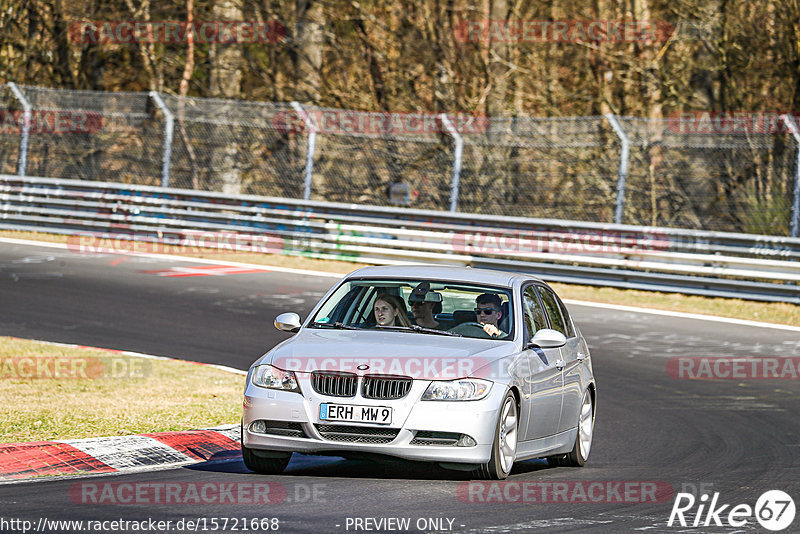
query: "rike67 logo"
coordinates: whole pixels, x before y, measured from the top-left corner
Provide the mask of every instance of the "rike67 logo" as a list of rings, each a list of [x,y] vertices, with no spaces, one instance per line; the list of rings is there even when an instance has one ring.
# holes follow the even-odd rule
[[[694,527],[725,526],[740,528],[751,522],[753,518],[764,528],[770,531],[781,531],[787,529],[794,521],[796,510],[794,501],[788,494],[780,490],[769,490],[761,495],[757,500],[753,508],[748,504],[731,505],[719,503],[720,492],[715,492],[709,502],[709,494],[702,494],[698,500],[692,493],[677,493],[668,522],[668,526]]]

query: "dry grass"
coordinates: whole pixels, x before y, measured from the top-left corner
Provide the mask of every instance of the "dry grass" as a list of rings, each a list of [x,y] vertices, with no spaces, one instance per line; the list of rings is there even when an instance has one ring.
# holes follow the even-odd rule
[[[636,306],[692,313],[698,313],[758,321],[795,325],[800,325],[800,306],[783,303],[765,303],[736,299],[710,298],[698,296],[667,293],[627,290],[556,283],[552,284],[563,298],[567,298],[622,305]],[[367,264],[279,254],[219,252],[213,249],[198,250],[193,248],[191,256],[226,261],[231,261],[346,274]],[[66,242],[67,236],[34,232],[0,231],[0,236],[47,241]],[[174,253],[186,252],[177,248],[171,249],[166,245],[163,252]]]
[[[136,434],[148,432],[173,431],[235,423],[241,416],[241,402],[245,377],[206,366],[173,360],[154,360],[123,355],[101,350],[64,347],[42,342],[0,337],[0,443]],[[40,375],[41,378],[24,378],[20,375]],[[52,375],[61,370],[58,377]]]

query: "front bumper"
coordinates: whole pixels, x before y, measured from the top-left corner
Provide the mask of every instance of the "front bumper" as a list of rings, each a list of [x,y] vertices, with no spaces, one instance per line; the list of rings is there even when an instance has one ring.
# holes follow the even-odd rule
[[[308,380],[299,379],[303,394],[261,388],[248,383],[244,398],[242,443],[248,448],[277,451],[287,451],[314,454],[344,454],[348,452],[387,455],[410,460],[474,464],[487,463],[490,458],[500,406],[505,395],[505,385],[494,383],[488,397],[478,401],[419,401],[430,381],[415,381],[408,395],[399,400],[378,400],[361,398],[360,394],[350,398],[325,397],[313,391]],[[319,419],[320,404],[324,402],[352,404],[366,406],[389,406],[393,409],[392,425],[323,421]],[[376,431],[384,435],[378,443],[346,441],[323,431],[331,426],[344,427],[356,434]],[[294,429],[291,436],[259,433],[252,431],[251,424],[258,420],[287,424]],[[476,443],[470,447],[452,443],[431,445],[425,438],[429,433],[470,436]]]

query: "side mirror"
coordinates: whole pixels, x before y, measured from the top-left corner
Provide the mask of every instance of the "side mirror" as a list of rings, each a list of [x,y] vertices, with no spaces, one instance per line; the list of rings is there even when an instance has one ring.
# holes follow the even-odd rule
[[[299,315],[296,313],[290,312],[292,313],[284,313],[277,316],[274,322],[275,327],[279,330],[293,333],[299,331],[301,324]]]
[[[541,348],[557,348],[566,345],[566,337],[562,333],[552,329],[541,329],[535,333],[533,339],[529,342],[528,347],[535,346]]]

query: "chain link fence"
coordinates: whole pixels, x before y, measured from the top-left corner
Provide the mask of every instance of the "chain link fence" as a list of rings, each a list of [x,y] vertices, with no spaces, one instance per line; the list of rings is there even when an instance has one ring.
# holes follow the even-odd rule
[[[161,95],[174,120],[174,130],[171,147],[170,186],[174,187],[224,192],[230,194],[247,194],[299,198],[302,194],[302,179],[308,140],[303,132],[294,132],[280,128],[284,117],[293,111],[288,104],[241,102],[199,98],[183,98]]]
[[[17,125],[21,122],[23,113],[23,108],[21,104],[12,92],[11,88],[7,85],[3,85],[0,89],[0,114],[2,114],[2,118],[0,134],[0,172],[7,174],[17,174],[19,163],[21,136],[21,130]]]
[[[157,185],[160,181],[163,125],[157,116],[151,100],[146,93],[109,93],[89,91],[65,91],[35,87],[19,86],[20,90],[31,109],[25,175]],[[14,138],[20,136],[25,126],[22,120],[13,125],[10,120],[3,124],[3,136],[10,129]],[[14,118],[23,118],[15,113]]]
[[[778,235],[789,235],[791,226],[793,190],[797,175],[796,163],[798,146],[784,128],[768,134],[733,135],[689,125],[679,119],[650,120],[624,117],[619,122],[631,141],[631,163],[626,185],[624,221],[632,224]]]
[[[242,194],[488,214],[766,234],[797,236],[800,193],[797,168],[800,134],[793,135],[792,125],[759,133],[701,129],[688,118],[653,120],[629,117],[493,118],[454,114],[362,112],[306,106],[295,103],[263,103],[179,97],[154,93],[115,93],[58,90],[9,84],[0,89],[2,132],[0,139],[0,171],[11,174],[155,185]]]
[[[317,132],[311,193],[311,199],[365,204],[410,206],[423,209],[446,210],[449,205],[451,174],[453,163],[453,142],[436,115],[420,113],[396,113],[362,112],[308,106],[305,110],[309,128],[314,128]]]
[[[465,149],[459,205],[461,211],[501,215],[527,215],[544,218],[587,220],[613,223],[620,147],[617,139],[604,117],[580,117],[573,118],[538,119],[530,118],[492,119],[486,132],[465,135]]]

